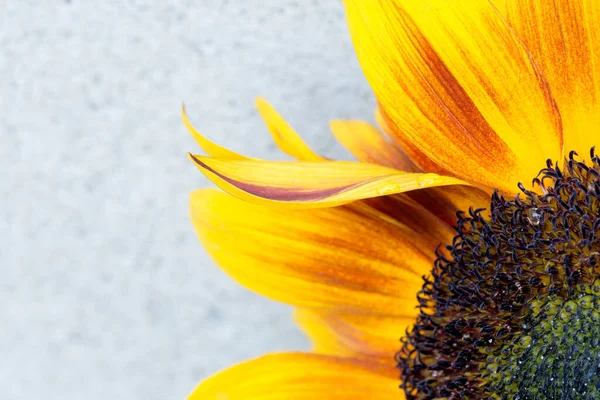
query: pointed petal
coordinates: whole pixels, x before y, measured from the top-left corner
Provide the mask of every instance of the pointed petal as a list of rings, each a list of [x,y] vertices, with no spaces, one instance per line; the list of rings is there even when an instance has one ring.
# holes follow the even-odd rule
[[[198,131],[194,127],[189,120],[186,113],[184,105],[182,107],[182,117],[184,124],[196,142],[205,152],[211,156],[234,160],[247,160],[251,158],[249,158],[234,152],[216,144],[205,137]]]
[[[541,67],[542,72],[549,82],[561,113],[564,128],[565,154],[574,149],[582,156],[587,156],[591,147],[600,145],[598,130],[600,126],[600,23],[600,3],[596,0],[559,0],[549,1],[527,0],[506,1],[505,11],[508,20]]]
[[[289,155],[299,160],[310,161],[320,161],[324,159],[314,152],[302,139],[276,110],[265,99],[258,97],[256,101],[257,108],[269,130],[272,135],[274,140],[280,149]]]
[[[456,176],[482,186],[497,187],[507,192],[515,192],[518,180],[528,185],[549,158],[557,160],[561,157],[562,137],[560,118],[548,86],[527,51],[489,0],[460,1],[432,0],[393,1],[377,0],[370,1],[346,0],[347,17],[359,60],[380,104],[390,118],[392,130],[398,135],[403,135],[437,164]]]
[[[400,339],[415,322],[415,317],[405,317],[370,315],[348,315],[324,312],[307,309],[297,309],[294,315],[296,321],[303,330],[312,340],[314,347],[314,351],[323,354],[346,356],[357,355],[365,357],[391,358],[401,347]]]
[[[375,127],[368,123],[362,121],[352,120],[336,120],[330,122],[330,128],[338,141],[359,160],[363,162],[378,164],[403,171],[412,172],[413,165],[408,157],[378,131]]]
[[[302,353],[280,353],[265,356],[237,365],[219,373],[201,383],[188,398],[188,400],[304,400],[309,399],[322,400],[361,400],[373,398],[379,400],[394,400],[405,399],[399,387],[399,382],[392,376],[386,376],[379,365],[344,358]]]
[[[224,190],[235,196],[250,202],[261,204],[279,205],[299,208],[324,207],[342,204],[361,199],[386,195],[430,187],[466,184],[459,179],[432,174],[408,173],[373,164],[339,161],[307,162],[280,162],[249,160],[228,160],[189,155],[197,166],[209,179]]]
[[[191,193],[192,220],[201,241],[216,263],[241,284],[268,297],[297,306],[334,311],[349,314],[373,314],[403,316],[415,316],[416,294],[422,287],[422,276],[430,271],[435,256],[433,250],[437,244],[432,241],[432,232],[441,231],[434,220],[423,218],[418,226],[409,226],[400,221],[357,205],[311,210],[286,210],[285,215],[274,208],[248,204],[213,188]],[[406,207],[406,214],[414,214],[417,209]]]

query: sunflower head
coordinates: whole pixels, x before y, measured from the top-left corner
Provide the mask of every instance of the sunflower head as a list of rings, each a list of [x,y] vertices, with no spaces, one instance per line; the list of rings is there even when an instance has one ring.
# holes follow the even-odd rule
[[[600,0],[344,0],[347,19],[360,64],[376,96],[378,128],[359,121],[338,121],[329,125],[336,137],[360,162],[331,161],[312,151],[274,109],[260,99],[257,106],[276,142],[296,162],[271,162],[243,156],[210,142],[183,119],[206,154],[189,157],[207,177],[234,197],[207,191],[192,195],[192,216],[202,243],[227,273],[251,289],[297,307],[297,320],[316,345],[312,354],[284,354],[243,364],[200,384],[192,398],[202,400],[226,393],[228,399],[448,399],[600,399],[600,208],[600,158],[594,153],[600,114]],[[592,150],[584,161],[576,153]]]
[[[456,238],[445,250],[438,252],[431,279],[427,279],[418,297],[421,312],[413,329],[409,332],[397,357],[402,373],[403,386],[409,398],[519,398],[523,399],[558,398],[564,393],[573,399],[599,398],[600,394],[600,240],[596,233],[600,225],[600,159],[591,151],[591,166],[575,160],[572,152],[565,171],[550,162],[536,181],[544,194],[540,195],[522,188],[523,195],[509,201],[496,193],[492,197],[489,219],[484,217],[481,209],[470,210],[468,217],[459,213]]]

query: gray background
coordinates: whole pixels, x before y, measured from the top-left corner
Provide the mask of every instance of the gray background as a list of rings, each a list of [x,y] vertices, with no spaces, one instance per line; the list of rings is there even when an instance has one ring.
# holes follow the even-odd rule
[[[180,101],[184,101],[195,126],[217,142],[248,155],[283,160],[254,109],[254,97],[261,94],[270,100],[315,149],[329,156],[347,158],[328,132],[327,121],[333,118],[371,118],[373,101],[355,58],[346,29],[340,1],[276,0],[210,1],[0,0],[0,164],[2,193],[0,219],[3,240],[0,249],[0,391],[2,399],[181,399],[204,377],[231,364],[270,351],[308,348],[307,342],[291,322],[289,308],[260,297],[236,285],[210,261],[199,244],[188,219],[188,192],[208,184],[186,157],[186,151],[197,149],[179,119]]]

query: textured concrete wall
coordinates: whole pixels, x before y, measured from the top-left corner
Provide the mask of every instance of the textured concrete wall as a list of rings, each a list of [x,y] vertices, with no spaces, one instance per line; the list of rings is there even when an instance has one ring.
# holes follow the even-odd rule
[[[5,0],[0,2],[0,163],[2,191],[0,221],[3,240],[0,249],[0,386],[3,399],[182,399],[200,379],[228,365],[270,351],[307,348],[307,342],[291,322],[289,307],[273,303],[237,286],[210,261],[198,243],[188,218],[188,192],[208,184],[184,154],[196,147],[180,122],[179,109],[183,100],[195,125],[215,141],[248,155],[283,160],[254,109],[253,98],[261,94],[271,101],[315,149],[329,156],[349,157],[334,143],[326,124],[330,118],[371,117],[373,102],[354,56],[345,26],[342,7],[337,0],[167,0],[69,0]]]

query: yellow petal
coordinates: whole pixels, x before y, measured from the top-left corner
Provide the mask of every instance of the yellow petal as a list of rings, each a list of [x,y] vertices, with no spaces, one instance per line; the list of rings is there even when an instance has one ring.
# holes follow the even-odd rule
[[[413,172],[413,165],[409,158],[399,149],[382,135],[375,127],[368,123],[362,121],[352,120],[336,120],[330,122],[330,128],[338,141],[359,160],[363,162],[378,164],[403,171]]]
[[[281,353],[261,357],[232,367],[213,376],[201,383],[188,398],[188,400],[305,400],[309,399],[322,400],[363,400],[367,399],[388,400],[400,400],[405,398],[399,387],[399,381],[392,376],[386,376],[379,365],[344,358],[302,353]]]
[[[184,124],[196,142],[205,152],[211,156],[234,160],[246,160],[251,158],[249,158],[234,152],[216,144],[209,140],[205,137],[198,131],[194,127],[189,120],[186,113],[184,105],[182,108],[182,117]]]
[[[411,162],[405,170],[411,172],[422,172],[424,171],[436,173],[440,175],[452,176],[452,174],[434,162],[424,153],[408,139],[405,135],[395,131],[392,127],[393,123],[382,108],[378,106],[375,112],[375,118],[377,123],[385,134],[397,145]]]
[[[432,174],[408,173],[373,164],[341,161],[306,162],[280,162],[249,160],[229,160],[189,155],[197,166],[209,179],[224,190],[239,198],[255,203],[301,208],[318,207],[325,207],[347,203],[352,201],[431,187],[466,184],[459,179]]]
[[[418,226],[409,226],[375,211],[369,212],[353,204],[348,206],[310,210],[288,210],[283,214],[275,208],[248,204],[213,188],[191,193],[191,216],[200,240],[216,263],[242,285],[271,298],[297,306],[328,310],[346,314],[373,314],[403,316],[413,316],[415,312],[416,294],[422,287],[422,276],[430,271],[435,256],[433,250],[437,244],[431,238],[432,233],[439,230],[431,220],[423,219]],[[414,208],[406,207],[407,215],[418,211]]]
[[[309,309],[301,308],[294,311],[294,319],[301,329],[309,338],[313,344],[312,351],[319,354],[349,357],[355,356],[358,351],[352,346],[347,345],[342,338],[325,323],[323,314],[330,315],[329,313],[324,313]]]
[[[263,98],[257,98],[256,103],[258,110],[279,148],[289,155],[299,160],[310,161],[320,161],[324,159],[314,152],[301,138],[277,111]]]
[[[458,1],[439,0],[383,1],[345,0],[348,22],[359,60],[379,102],[389,117],[392,130],[398,135],[403,135],[437,164],[455,176],[483,186],[496,187],[507,192],[515,192],[518,180],[528,185],[549,158],[556,160],[561,157],[562,137],[560,118],[548,86],[529,54],[503,18],[488,0]]]
[[[304,309],[297,309],[294,315],[296,321],[303,330],[312,340],[315,352],[323,354],[346,356],[376,357],[384,359],[392,357],[401,347],[399,340],[415,322],[418,311],[416,308],[414,317],[403,317],[372,315],[348,315]]]
[[[591,147],[600,145],[599,135],[600,119],[600,23],[600,3],[596,0],[560,0],[550,1],[528,0],[506,1],[506,14],[509,21],[541,67],[542,72],[549,82],[561,114],[564,128],[565,154],[575,149],[583,158],[588,155]]]

